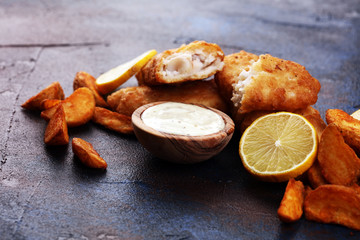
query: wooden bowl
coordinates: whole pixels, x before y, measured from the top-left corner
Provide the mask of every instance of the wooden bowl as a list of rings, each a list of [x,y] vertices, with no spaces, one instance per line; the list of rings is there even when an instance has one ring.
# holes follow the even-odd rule
[[[216,109],[196,104],[195,105],[211,110],[221,116],[225,124],[224,128],[218,132],[213,134],[198,136],[190,136],[166,133],[165,132],[161,132],[144,124],[144,123],[141,117],[142,113],[148,108],[158,104],[165,103],[163,102],[155,102],[139,107],[132,115],[132,123],[135,134],[140,143],[150,152],[160,159],[177,163],[189,164],[204,161],[216,155],[223,150],[230,140],[234,132],[234,123],[230,117],[224,113]]]

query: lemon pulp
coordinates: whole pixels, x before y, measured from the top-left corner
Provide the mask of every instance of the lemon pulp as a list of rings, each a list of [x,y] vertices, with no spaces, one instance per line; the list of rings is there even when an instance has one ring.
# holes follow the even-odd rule
[[[307,170],[312,164],[315,159],[317,150],[317,138],[315,128],[303,117],[296,114],[284,112],[269,114],[259,118],[247,128],[240,140],[239,153],[245,168],[252,174],[261,179],[267,181],[286,181],[291,178],[298,176]]]

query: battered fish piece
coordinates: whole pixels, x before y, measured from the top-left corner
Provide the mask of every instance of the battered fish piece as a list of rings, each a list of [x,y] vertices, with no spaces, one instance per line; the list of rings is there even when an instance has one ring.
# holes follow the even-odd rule
[[[213,43],[208,43],[204,41],[195,41],[187,45],[182,45],[180,48],[168,50],[161,53],[152,58],[141,70],[136,76],[140,85],[144,84],[146,85],[150,85],[173,84],[188,81],[201,80],[209,77],[213,75],[218,71],[222,69],[224,65],[223,61],[224,57],[224,53],[218,45]]]
[[[252,64],[260,58],[256,55],[242,50],[240,52],[231,54],[226,56],[223,61],[224,65],[223,70],[216,73],[215,78],[216,83],[218,86],[220,93],[224,98],[227,101],[232,104],[233,104],[231,100],[233,93],[233,85],[239,81],[239,74],[244,70],[249,70]]]
[[[305,108],[316,103],[317,99],[317,95],[320,90],[320,84],[317,79],[313,78],[303,66],[294,62],[277,58],[268,54],[264,55],[260,55],[258,59],[250,54],[242,51],[237,55],[241,60],[236,61],[233,59],[227,60],[225,56],[225,63],[235,65],[231,67],[225,67],[223,71],[217,74],[216,79],[221,92],[225,92],[227,97],[229,94],[229,86],[232,82],[232,91],[231,100],[233,104],[235,115],[259,110],[276,111],[282,110],[285,111],[293,111]],[[236,55],[230,57],[235,59]]]
[[[107,101],[111,108],[116,112],[130,116],[138,107],[152,102],[161,101],[169,101],[200,104],[218,109],[224,112],[227,112],[227,106],[225,102],[219,94],[215,83],[212,81],[205,81],[189,82],[173,86],[174,85],[155,86],[151,87],[145,85],[133,87],[129,87],[121,89],[108,96]]]

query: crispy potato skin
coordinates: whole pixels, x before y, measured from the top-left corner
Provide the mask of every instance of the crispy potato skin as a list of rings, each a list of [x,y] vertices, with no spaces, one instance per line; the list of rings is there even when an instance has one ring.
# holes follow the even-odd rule
[[[49,109],[53,107],[54,107],[60,103],[61,103],[62,100],[56,99],[46,99],[41,102],[41,106],[43,110]]]
[[[93,116],[92,121],[105,127],[113,131],[124,134],[132,134],[133,132],[133,128],[131,122],[131,117],[126,115],[117,113],[104,108],[99,107],[95,107],[94,115]]]
[[[339,129],[344,138],[346,143],[352,147],[355,151],[356,153],[360,155],[360,120],[354,118],[345,112],[339,109],[328,109],[326,112],[326,120],[328,124],[332,123],[336,125]]]
[[[53,82],[53,83],[49,85],[49,86],[42,90],[37,94],[29,99],[24,103],[20,106],[22,107],[29,110],[43,110],[42,106],[41,104],[43,100],[48,99],[57,99],[61,100],[64,99],[64,93],[62,88],[59,82]]]
[[[80,138],[73,138],[72,143],[72,150],[74,154],[78,157],[83,164],[91,168],[105,169],[107,168],[107,164],[104,159],[103,160],[97,152],[96,152],[91,143],[88,142]]]
[[[314,127],[317,133],[318,139],[320,141],[321,136],[327,125],[326,124],[322,118],[321,118],[320,114],[310,114],[308,115],[304,115],[304,116]]]
[[[96,84],[95,85],[96,80],[93,76],[86,72],[81,71],[76,73],[73,83],[73,89],[75,90],[81,87],[86,87],[90,89],[94,95],[96,106],[107,108],[109,107],[107,103],[101,95],[99,93]]]
[[[305,194],[305,189],[303,183],[300,181],[295,181],[294,179],[290,179],[288,182],[284,195],[279,208],[277,212],[280,219],[281,220],[285,222],[294,222],[300,219],[303,213],[303,206]]]
[[[67,98],[60,103],[64,108],[67,123],[69,127],[74,127],[82,125],[88,122],[92,118],[95,108],[95,100],[91,90],[85,87],[77,89]],[[53,107],[48,109],[41,112],[41,117],[48,121],[52,117],[57,108]]]
[[[175,86],[171,85],[161,86],[154,86],[152,87],[143,85],[134,87],[129,87],[121,89],[108,96],[107,101],[111,108],[118,113],[130,116],[138,107],[152,102],[163,101],[172,101],[176,102],[202,104],[206,106],[215,108],[224,112],[227,112],[227,105],[218,93],[216,85],[213,81],[197,81],[195,82],[189,82],[180,84]]]
[[[360,195],[357,194],[355,190],[350,187],[343,186],[339,185],[323,185],[312,191],[306,196],[304,204],[304,211],[306,219],[323,223],[339,224],[356,230],[360,230]]]
[[[55,113],[50,120],[45,131],[44,138],[44,140],[45,144],[50,145],[64,145],[68,144],[69,140],[68,130],[66,122],[64,109],[62,105],[58,105],[56,109]]]
[[[183,45],[177,49],[173,49],[167,50],[157,55],[150,60],[140,71],[136,76],[138,81],[139,85],[144,85],[143,84],[151,86],[165,84],[171,84],[204,79],[214,75],[217,71],[216,69],[208,74],[204,75],[194,74],[188,77],[184,78],[180,78],[175,80],[171,80],[167,77],[163,75],[163,71],[165,67],[164,63],[164,59],[174,54],[177,54],[187,52],[195,53],[195,50],[201,50],[207,55],[212,55],[216,59],[220,59],[222,62],[224,58],[224,54],[221,48],[216,44],[212,43],[208,43],[204,41],[194,41],[187,45]]]
[[[321,168],[318,162],[318,160],[315,160],[313,164],[308,170],[306,173],[307,178],[312,188],[315,189],[320,186],[323,185],[328,184],[322,173]]]
[[[322,134],[319,145],[318,152],[318,159],[321,170],[324,177],[328,182],[332,184],[343,185],[350,185],[356,182],[358,176],[360,172],[360,161],[351,147],[346,144],[343,137],[335,124],[329,124],[325,129]]]

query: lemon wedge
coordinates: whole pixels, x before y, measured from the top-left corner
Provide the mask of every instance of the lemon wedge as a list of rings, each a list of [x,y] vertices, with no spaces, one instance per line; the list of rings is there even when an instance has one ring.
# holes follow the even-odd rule
[[[351,114],[352,117],[358,120],[360,120],[360,109]]]
[[[106,72],[102,74],[96,79],[96,83],[98,90],[101,94],[107,94],[113,91],[118,87],[129,79],[141,69],[151,58],[157,54],[157,50],[150,50],[137,57]]]
[[[305,172],[313,163],[316,157],[318,141],[316,131],[312,125],[302,116],[297,114],[285,112],[279,112],[262,116],[256,120],[246,129],[241,138],[239,146],[239,153],[244,167],[253,175],[263,181],[276,182],[282,182],[298,176]]]

